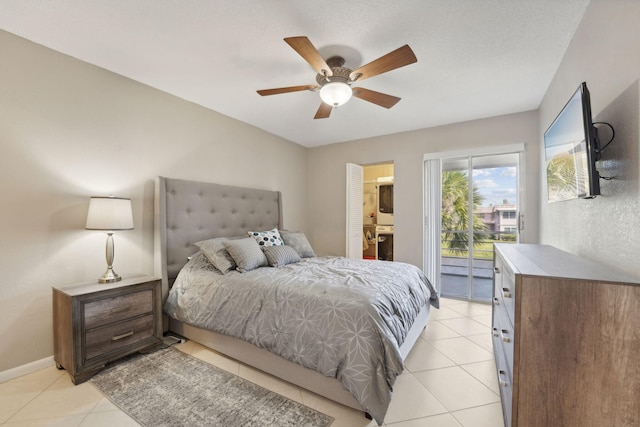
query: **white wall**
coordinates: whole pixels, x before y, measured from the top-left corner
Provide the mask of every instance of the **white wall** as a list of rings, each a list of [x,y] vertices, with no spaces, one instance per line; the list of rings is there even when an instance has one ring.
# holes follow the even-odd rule
[[[2,203],[0,211],[0,337],[0,371],[53,355],[51,286],[97,279],[105,270],[105,233],[84,230],[89,196],[110,194],[132,198],[135,230],[116,233],[114,270],[120,274],[153,273],[153,209],[154,177],[158,175],[277,190],[283,193],[285,227],[293,229],[305,229],[305,217],[307,149],[196,105],[0,31],[0,192]]]
[[[319,147],[310,149],[308,178],[309,186],[309,204],[308,227],[315,249],[319,254],[345,255],[346,217],[346,163],[369,164],[394,161],[394,260],[407,262],[423,267],[423,154],[519,143],[526,143],[525,185],[527,189],[525,213],[527,220],[525,241],[535,242],[538,236],[537,207],[539,196],[539,145],[537,112],[533,111],[438,127]]]
[[[539,137],[542,142],[544,132],[582,81],[586,81],[591,95],[593,120],[608,122],[614,126],[616,134],[614,141],[604,152],[598,167],[602,175],[616,177],[611,181],[601,180],[601,196],[591,200],[575,200],[549,204],[546,201],[546,186],[544,174],[540,174],[539,180],[542,187],[540,207],[541,225],[540,241],[640,277],[640,263],[637,258],[640,253],[640,156],[639,152],[640,130],[640,2],[633,0],[592,0],[539,109],[540,121]],[[607,128],[602,128],[601,135],[606,142],[609,134]],[[539,154],[542,161],[544,155],[542,148]]]

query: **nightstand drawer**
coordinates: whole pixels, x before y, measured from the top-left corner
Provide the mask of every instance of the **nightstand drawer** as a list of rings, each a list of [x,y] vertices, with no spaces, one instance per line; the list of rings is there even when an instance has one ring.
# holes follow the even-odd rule
[[[85,304],[84,309],[84,314],[85,328],[90,329],[148,313],[153,312],[153,291],[150,289],[144,291],[129,293],[124,295],[103,299]]]
[[[109,352],[143,340],[154,335],[154,316],[151,314],[135,319],[130,320],[102,328],[96,329],[86,333],[86,359],[89,360],[94,357],[103,355]]]

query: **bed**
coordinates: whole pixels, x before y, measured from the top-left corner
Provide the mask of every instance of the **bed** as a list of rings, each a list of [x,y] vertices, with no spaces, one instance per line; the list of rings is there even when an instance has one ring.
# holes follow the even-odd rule
[[[403,362],[429,320],[430,307],[438,305],[437,295],[420,270],[406,264],[356,260],[334,257],[304,257],[278,268],[266,266],[242,273],[233,270],[224,275],[210,266],[194,243],[248,235],[248,230],[283,230],[281,192],[158,177],[156,181],[154,250],[156,273],[162,278],[164,307],[173,314],[166,319],[167,329],[242,362],[347,406],[363,411],[382,425],[389,402],[393,383],[403,368]],[[274,337],[285,320],[273,320],[278,327],[255,332],[271,320],[256,318],[253,326],[243,321],[227,321],[245,306],[255,305],[250,318],[271,304],[275,313],[291,311],[284,306],[261,302],[243,302],[230,309],[236,299],[252,293],[276,295],[279,304],[294,297],[281,297],[302,288],[295,280],[302,280],[306,283],[319,282],[304,288],[305,293],[313,293],[314,304],[319,304],[334,318],[336,307],[348,298],[384,301],[373,308],[364,306],[346,315],[377,324],[380,330],[375,332],[349,331],[356,340],[379,335],[381,344],[373,343],[358,347],[380,346],[381,360],[376,366],[364,367],[361,355],[335,355],[337,349],[346,346],[325,344],[326,335],[343,336],[348,332],[326,332],[312,344],[291,344],[292,348],[278,344],[269,329]],[[176,295],[182,296],[200,310],[204,306],[224,315],[216,317],[211,314],[188,314],[188,309],[176,308]],[[402,301],[386,303],[392,299],[383,292],[391,282],[399,282],[392,292],[401,296]],[[241,323],[242,332],[249,330],[248,336],[240,338],[232,328],[232,323]],[[325,345],[331,357],[300,357],[301,354],[320,354]],[[396,278],[406,272],[411,280],[419,283],[404,283]],[[194,293],[197,287],[210,290],[206,304],[204,295]],[[362,275],[379,278],[366,285],[362,282]],[[310,303],[304,302],[294,310],[300,315]],[[290,334],[283,333],[282,343],[293,343]],[[215,285],[200,286],[201,282],[210,278]],[[393,312],[383,319],[379,314],[380,310]],[[330,367],[327,359],[336,359],[338,366]],[[399,307],[407,304],[413,307],[405,313]],[[210,325],[223,325],[217,332],[209,329]],[[249,284],[245,281],[256,279],[260,284]],[[327,280],[320,282],[314,278],[327,276]],[[323,323],[317,318],[307,323]],[[416,297],[407,298],[408,293],[416,293]]]

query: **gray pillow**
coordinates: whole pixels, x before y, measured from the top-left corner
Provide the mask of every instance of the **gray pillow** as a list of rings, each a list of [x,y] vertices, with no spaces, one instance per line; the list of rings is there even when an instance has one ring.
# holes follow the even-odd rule
[[[213,266],[217,268],[220,272],[224,274],[236,268],[235,260],[230,255],[224,245],[224,242],[231,240],[225,237],[220,237],[197,242],[193,245],[197,246]]]
[[[300,232],[292,232],[284,230],[280,230],[280,235],[284,241],[285,245],[290,246],[298,253],[301,258],[315,257],[316,255],[304,233]]]
[[[267,258],[256,241],[253,237],[248,237],[242,239],[225,241],[224,245],[228,252],[235,262],[236,268],[239,272],[247,272],[260,267],[268,265]]]
[[[268,261],[268,264],[272,267],[279,267],[293,263],[299,262],[301,258],[298,254],[292,247],[284,245],[277,246],[267,246],[262,248],[263,251]]]

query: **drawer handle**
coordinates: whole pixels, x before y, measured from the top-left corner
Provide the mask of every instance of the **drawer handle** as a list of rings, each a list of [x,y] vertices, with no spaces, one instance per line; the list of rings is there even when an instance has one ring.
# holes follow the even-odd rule
[[[493,300],[493,304],[497,306],[499,305],[499,299],[496,297],[494,297]]]
[[[502,288],[503,299],[504,298],[511,298],[511,293],[509,288]]]
[[[507,336],[506,335],[508,334],[508,330],[504,329],[502,329],[501,332],[502,337],[502,341],[506,343],[508,343],[512,340]]]
[[[505,376],[506,376],[506,372],[503,370],[499,370],[498,372],[499,378],[499,382],[500,386],[505,387],[509,386],[508,385],[507,381],[503,380],[502,377]]]
[[[493,335],[494,337],[498,337],[499,335],[497,328],[493,328]]]
[[[112,341],[116,341],[133,335],[134,333],[134,331],[132,330],[125,333],[118,335],[112,337]]]
[[[111,309],[110,313],[113,314],[121,313],[129,311],[132,307],[131,305],[127,305],[129,306],[124,306]]]
[[[494,272],[495,274],[499,274],[500,272],[500,271],[499,267],[494,267]]]

